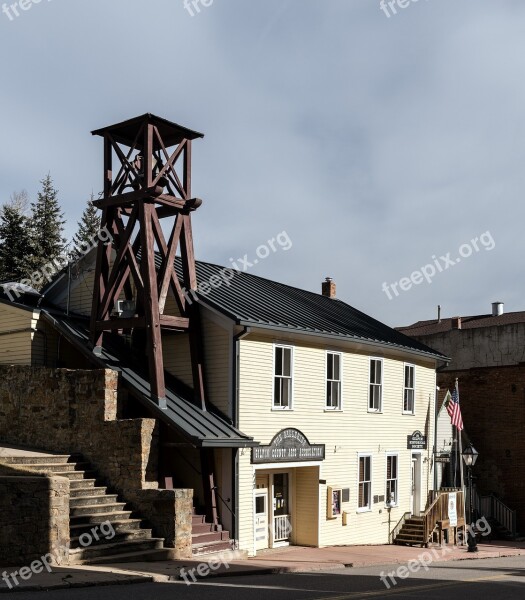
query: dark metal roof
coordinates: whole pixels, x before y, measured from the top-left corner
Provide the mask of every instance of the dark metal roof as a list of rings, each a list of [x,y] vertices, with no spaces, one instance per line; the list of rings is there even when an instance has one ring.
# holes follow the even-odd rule
[[[136,138],[144,121],[146,121],[156,126],[165,144],[171,146],[179,143],[184,139],[190,139],[203,138],[204,134],[192,130],[150,113],[145,114],[123,122],[92,131],[92,135],[97,135],[102,136],[107,132],[111,133],[112,137],[117,141],[131,146]],[[140,142],[137,147],[143,147]]]
[[[212,412],[203,410],[170,389],[166,390],[167,409],[162,411],[151,399],[151,391],[149,382],[136,369],[129,366],[119,353],[112,348],[103,348],[100,356],[95,356],[89,347],[89,321],[82,319],[75,319],[43,310],[42,315],[49,322],[69,341],[94,363],[103,368],[110,368],[120,373],[123,382],[134,395],[158,418],[174,428],[193,444],[203,447],[249,447],[259,445],[252,438],[240,432],[224,419]]]
[[[209,293],[197,293],[200,302],[214,308],[232,319],[239,325],[265,328],[356,341],[393,347],[440,359],[447,359],[444,355],[378,321],[340,300],[334,299],[250,274],[229,269],[218,265],[197,261],[196,267],[199,286],[206,282],[221,280],[221,284],[214,288],[209,286]],[[180,260],[176,260],[178,275],[182,277]]]

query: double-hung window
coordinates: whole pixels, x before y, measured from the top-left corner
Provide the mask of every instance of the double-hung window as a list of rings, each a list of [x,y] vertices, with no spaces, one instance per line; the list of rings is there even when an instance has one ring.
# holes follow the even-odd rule
[[[403,413],[414,414],[415,410],[415,365],[405,364],[404,367],[404,384],[403,407]]]
[[[340,410],[342,405],[341,404],[341,354],[333,352],[327,352],[326,367],[327,365],[326,380],[326,410]]]
[[[359,479],[358,490],[358,509],[363,511],[371,509],[371,455],[364,455],[359,457],[359,471],[358,475]]]
[[[291,347],[285,346],[275,346],[275,351],[274,360],[275,364],[274,371],[274,388],[273,409],[291,409],[292,405],[292,371],[293,351]]]
[[[397,505],[398,499],[398,458],[397,454],[387,455],[386,484],[386,502],[390,505]]]
[[[369,394],[369,403],[368,410],[372,412],[382,412],[382,395],[383,373],[383,359],[370,359],[370,371]]]

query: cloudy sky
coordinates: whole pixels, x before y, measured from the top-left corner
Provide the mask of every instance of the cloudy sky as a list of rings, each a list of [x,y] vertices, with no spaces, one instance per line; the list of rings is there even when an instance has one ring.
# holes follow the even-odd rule
[[[393,326],[434,317],[439,303],[445,315],[487,313],[493,300],[503,300],[508,311],[525,310],[521,261],[525,253],[525,37],[525,1],[513,0],[399,0],[407,6],[381,9],[379,0],[211,0],[197,0],[186,9],[183,0],[22,0],[28,10],[7,8],[0,14],[1,84],[0,202],[24,187],[34,200],[41,178],[50,171],[60,194],[70,237],[91,192],[102,189],[102,145],[90,131],[149,111],[205,133],[194,145],[194,193],[205,201],[193,220],[197,257],[229,266],[231,259],[256,256],[256,249],[284,231],[291,241],[251,268],[250,272],[318,292],[325,275],[336,279],[339,298]]]

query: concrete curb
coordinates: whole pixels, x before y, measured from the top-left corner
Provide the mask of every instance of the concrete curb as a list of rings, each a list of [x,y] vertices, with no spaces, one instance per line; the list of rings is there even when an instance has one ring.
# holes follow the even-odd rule
[[[67,589],[103,586],[128,585],[142,583],[150,583],[154,581],[154,577],[150,575],[131,575],[119,580],[113,579],[95,578],[91,581],[87,581],[69,582],[61,580],[60,582],[47,584],[41,584],[19,585],[11,589],[6,586],[0,587],[0,594],[5,593],[31,592],[40,591],[51,591],[61,589]]]

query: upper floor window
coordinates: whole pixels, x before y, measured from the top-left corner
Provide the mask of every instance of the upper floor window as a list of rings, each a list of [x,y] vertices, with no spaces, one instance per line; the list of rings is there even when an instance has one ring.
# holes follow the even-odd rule
[[[369,397],[369,411],[380,412],[382,411],[382,394],[383,372],[383,363],[382,359],[370,359],[370,374]]]
[[[404,369],[404,385],[403,408],[404,413],[414,414],[415,410],[415,369],[414,365],[405,364]]]
[[[291,409],[292,403],[292,368],[293,352],[291,347],[283,346],[275,346],[274,390],[273,409]]]
[[[326,383],[326,409],[339,410],[341,409],[341,354],[333,352],[328,352],[326,366],[327,364]]]

